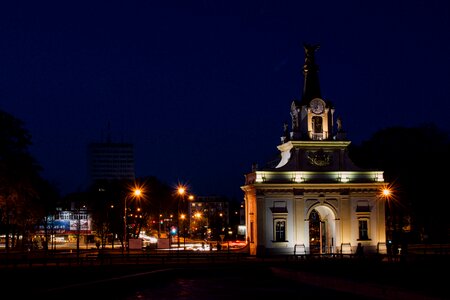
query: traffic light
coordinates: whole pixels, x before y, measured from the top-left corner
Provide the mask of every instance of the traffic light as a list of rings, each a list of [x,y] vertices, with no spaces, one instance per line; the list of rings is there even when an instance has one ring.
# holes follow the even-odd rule
[[[176,235],[178,231],[176,227],[175,226],[171,226],[170,232],[172,235]]]

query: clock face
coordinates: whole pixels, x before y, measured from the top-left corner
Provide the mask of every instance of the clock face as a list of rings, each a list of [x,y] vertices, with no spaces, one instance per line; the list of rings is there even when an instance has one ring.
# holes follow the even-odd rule
[[[310,102],[310,106],[313,113],[317,114],[321,114],[324,110],[324,106],[323,101],[317,98],[315,99],[314,99]]]

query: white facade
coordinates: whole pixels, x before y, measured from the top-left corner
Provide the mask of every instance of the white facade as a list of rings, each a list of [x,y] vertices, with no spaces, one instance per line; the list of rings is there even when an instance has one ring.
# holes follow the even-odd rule
[[[386,240],[385,231],[385,201],[379,194],[386,183],[375,181],[368,183],[342,183],[336,177],[336,183],[316,183],[276,182],[272,182],[272,174],[261,171],[247,174],[247,184],[242,188],[245,192],[246,218],[246,224],[251,254],[277,254],[310,253],[340,253],[353,252],[359,242],[369,252],[376,252],[381,245],[382,248]],[[310,222],[311,215],[314,209],[320,217],[319,234],[311,232]],[[285,238],[280,240],[277,236],[277,225],[280,221],[285,223]],[[360,235],[360,222],[367,224],[367,237]],[[265,178],[264,182],[252,181],[261,175]],[[284,174],[287,178],[293,174]],[[379,176],[378,171],[372,175]]]
[[[382,196],[382,190],[388,185],[384,182],[382,170],[364,170],[354,165],[348,156],[347,149],[349,144],[340,119],[334,120],[335,109],[332,104],[321,97],[316,66],[314,60],[314,53],[319,47],[305,45],[306,58],[304,68],[305,78],[302,101],[294,100],[291,105],[292,130],[288,131],[287,123],[278,150],[280,151],[277,159],[261,169],[254,168],[251,173],[246,174],[245,185],[240,188],[244,191],[247,235],[251,255],[282,254],[307,254],[354,253],[359,242],[367,252],[384,251],[386,239],[385,226],[385,200]]]

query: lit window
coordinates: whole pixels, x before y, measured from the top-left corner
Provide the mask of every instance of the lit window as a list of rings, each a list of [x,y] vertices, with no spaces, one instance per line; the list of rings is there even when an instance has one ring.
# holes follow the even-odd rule
[[[369,239],[368,230],[368,220],[366,219],[360,219],[359,222],[359,240],[367,240]]]
[[[286,224],[285,220],[275,220],[275,241],[279,242],[283,242],[286,241],[285,222]]]

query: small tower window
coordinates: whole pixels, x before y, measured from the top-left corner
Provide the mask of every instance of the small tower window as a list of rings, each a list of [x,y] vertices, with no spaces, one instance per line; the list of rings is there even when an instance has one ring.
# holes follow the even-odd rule
[[[311,139],[314,140],[322,140],[324,139],[323,126],[323,118],[319,116],[313,116],[311,119]]]
[[[316,133],[322,133],[322,117],[317,116],[313,116],[315,117],[312,117],[312,122],[313,132]]]

